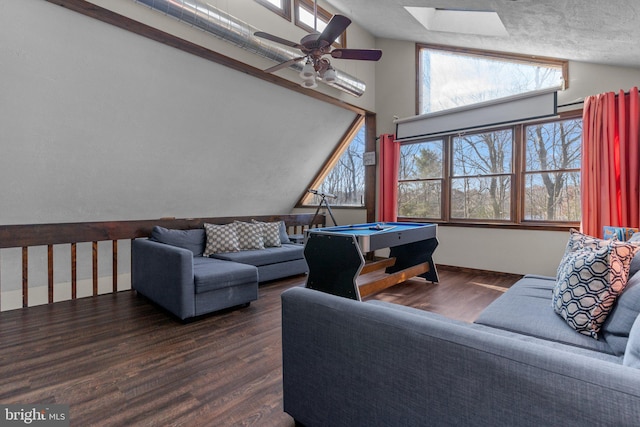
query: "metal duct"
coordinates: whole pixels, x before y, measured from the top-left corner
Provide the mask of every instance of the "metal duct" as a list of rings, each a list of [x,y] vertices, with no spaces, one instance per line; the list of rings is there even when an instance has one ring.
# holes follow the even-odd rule
[[[260,30],[224,12],[201,0],[134,0],[207,32],[221,39],[246,50],[279,63],[301,56],[301,52],[271,43],[263,39],[254,36],[255,32]],[[331,83],[322,82],[357,97],[362,96],[366,88],[365,83],[355,77],[336,69],[336,81]],[[302,62],[298,62],[289,67],[300,72],[303,66]]]

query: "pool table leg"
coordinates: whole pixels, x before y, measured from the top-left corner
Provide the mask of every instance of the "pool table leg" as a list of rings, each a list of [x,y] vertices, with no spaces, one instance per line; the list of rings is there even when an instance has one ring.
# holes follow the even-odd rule
[[[403,245],[390,248],[390,257],[396,258],[395,265],[387,268],[385,272],[390,273],[398,272],[425,262],[429,263],[429,271],[418,276],[435,283],[439,281],[437,271],[432,256],[438,244],[437,238],[432,238],[426,240],[410,243]]]

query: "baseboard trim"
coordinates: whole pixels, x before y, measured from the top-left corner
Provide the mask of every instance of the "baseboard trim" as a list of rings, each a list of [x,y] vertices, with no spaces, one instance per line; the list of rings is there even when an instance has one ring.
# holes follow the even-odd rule
[[[468,267],[454,266],[442,264],[436,264],[436,269],[457,272],[473,274],[478,274],[497,275],[503,277],[518,279],[524,276],[521,274],[502,272],[488,270],[472,268]]]

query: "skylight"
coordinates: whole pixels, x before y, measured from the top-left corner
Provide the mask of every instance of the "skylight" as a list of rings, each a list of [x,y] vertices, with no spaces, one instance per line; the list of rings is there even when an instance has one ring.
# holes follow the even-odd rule
[[[492,11],[477,11],[457,10],[422,7],[411,7],[405,6],[405,8],[415,19],[429,31],[435,31],[491,36],[507,37],[508,33],[505,27],[497,13]]]

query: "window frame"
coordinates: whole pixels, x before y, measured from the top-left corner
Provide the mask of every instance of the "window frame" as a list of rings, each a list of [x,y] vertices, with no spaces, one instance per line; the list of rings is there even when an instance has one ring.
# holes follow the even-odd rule
[[[499,127],[491,128],[465,133],[472,134],[483,134],[511,130],[511,147],[510,172],[506,173],[502,173],[467,175],[454,175],[453,171],[455,158],[453,146],[454,146],[454,138],[461,136],[457,134],[450,134],[445,139],[450,154],[448,164],[444,166],[447,171],[447,184],[448,204],[445,209],[448,213],[447,218],[448,222],[471,223],[477,223],[506,224],[513,223],[518,214],[515,209],[516,203],[516,195],[515,191],[516,181],[516,167],[517,159],[516,154],[518,142],[517,136],[518,132],[515,126],[503,126]],[[453,179],[459,179],[500,177],[505,176],[510,179],[510,187],[509,191],[510,195],[509,206],[509,219],[496,219],[460,218],[452,216],[453,186]]]
[[[480,227],[488,228],[499,227],[526,229],[565,230],[572,228],[579,227],[580,221],[552,221],[530,220],[525,219],[525,175],[536,171],[526,171],[526,136],[525,127],[567,120],[582,119],[582,109],[561,113],[556,117],[499,127],[483,129],[473,133],[483,133],[509,129],[513,131],[512,161],[511,178],[510,220],[490,219],[451,218],[451,199],[453,171],[453,139],[458,135],[454,133],[419,140],[402,142],[399,144],[404,145],[443,140],[443,168],[441,206],[442,218],[429,218],[398,216],[398,222],[430,222],[442,225]],[[553,171],[563,171],[572,172],[576,169],[559,170],[554,169]],[[403,181],[398,178],[398,186]]]
[[[440,183],[441,193],[440,199],[441,203],[439,211],[441,216],[437,217],[425,217],[419,219],[438,221],[443,221],[446,216],[445,211],[445,204],[444,200],[448,198],[445,190],[446,176],[447,174],[446,169],[447,160],[449,156],[449,151],[447,142],[445,137],[435,137],[417,141],[409,141],[400,145],[411,145],[427,143],[433,143],[442,142],[441,152],[442,150],[442,156],[441,173],[439,178],[428,178],[406,179],[400,179],[398,176],[398,186],[402,183],[417,183],[436,182]],[[405,217],[409,219],[414,217]],[[398,187],[398,193],[400,190]]]
[[[562,69],[563,85],[562,90],[569,88],[569,61],[556,58],[519,54],[478,49],[464,48],[435,44],[416,43],[415,54],[415,111],[416,115],[420,115],[421,89],[421,52],[423,49],[438,50],[459,55],[472,56],[488,59],[493,59],[526,64],[558,67]]]
[[[282,0],[283,7],[279,8],[266,0],[254,0],[256,2],[277,14],[289,21],[291,21],[291,0]]]
[[[310,33],[316,30],[300,20],[300,7],[313,15],[314,11],[314,5],[313,1],[307,0],[294,0],[294,17],[293,21],[295,25]],[[331,13],[317,5],[317,18],[327,24],[330,21],[334,14]],[[332,46],[339,48],[347,48],[346,29],[340,36],[338,41],[333,43]]]
[[[546,124],[570,120],[582,119],[582,110],[574,110],[568,112],[562,113],[556,118],[522,124],[521,127],[522,139],[521,150],[522,152],[520,161],[522,165],[521,169],[519,190],[521,195],[518,200],[518,205],[519,215],[523,224],[537,225],[556,224],[556,225],[569,224],[573,227],[578,227],[581,221],[552,221],[530,220],[525,219],[526,211],[525,205],[526,199],[526,175],[537,174],[544,172],[566,172],[570,173],[575,172],[581,173],[581,168],[555,169],[548,169],[544,171],[539,170],[535,171],[531,170],[527,170],[526,161],[526,128],[530,126],[535,126],[541,124]]]

